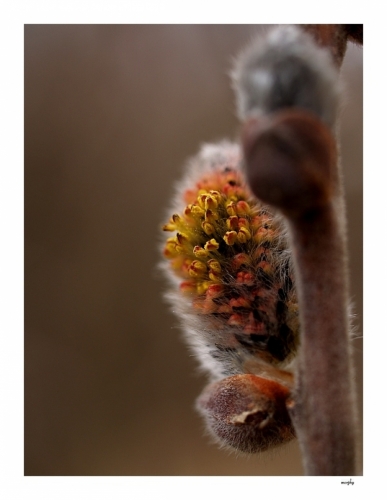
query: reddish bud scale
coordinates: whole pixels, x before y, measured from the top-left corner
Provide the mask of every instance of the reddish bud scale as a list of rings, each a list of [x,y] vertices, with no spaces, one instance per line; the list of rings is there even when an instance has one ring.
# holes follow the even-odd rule
[[[231,376],[207,386],[197,401],[197,408],[204,418],[211,433],[219,443],[247,453],[254,453],[264,451],[270,447],[277,446],[293,439],[295,435],[286,406],[290,394],[288,388],[277,382],[253,375],[248,374]]]

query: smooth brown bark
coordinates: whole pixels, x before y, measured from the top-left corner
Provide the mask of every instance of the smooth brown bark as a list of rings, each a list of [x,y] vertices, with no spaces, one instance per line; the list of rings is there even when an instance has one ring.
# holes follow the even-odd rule
[[[289,409],[297,434],[302,452],[306,475],[354,475],[356,464],[356,438],[352,372],[349,336],[345,248],[339,222],[332,204],[324,208],[290,221],[292,244],[295,260],[302,330],[296,389],[294,396],[294,403]]]
[[[335,141],[329,129],[316,117],[304,111],[293,109],[277,113],[258,122],[248,121],[242,134],[247,175],[251,188],[257,197],[282,211],[288,223],[295,271],[300,313],[301,335],[294,393],[288,407],[302,452],[306,475],[354,475],[356,471],[356,425],[349,337],[347,286],[347,265],[345,237]]]

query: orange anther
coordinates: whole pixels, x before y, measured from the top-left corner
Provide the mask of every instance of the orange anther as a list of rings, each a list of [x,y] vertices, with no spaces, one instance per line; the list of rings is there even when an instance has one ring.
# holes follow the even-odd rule
[[[254,275],[250,273],[246,272],[238,272],[237,275],[237,283],[243,284],[250,285],[250,286],[254,284]]]
[[[237,215],[249,215],[251,210],[249,204],[245,201],[241,200],[236,203],[236,211]]]
[[[229,303],[231,307],[236,308],[240,307],[249,308],[251,305],[250,301],[243,297],[237,297],[239,298],[235,298],[231,299]]]
[[[196,288],[197,288],[196,284],[192,281],[183,281],[180,285],[180,290],[184,293],[189,294],[196,293]]]
[[[207,297],[211,298],[212,299],[217,297],[221,295],[223,290],[223,286],[218,284],[210,284],[208,288],[206,293]]]
[[[247,254],[243,253],[238,253],[240,254],[235,255],[232,260],[232,265],[235,270],[239,269],[242,265],[246,265],[250,264],[251,260],[250,258]]]

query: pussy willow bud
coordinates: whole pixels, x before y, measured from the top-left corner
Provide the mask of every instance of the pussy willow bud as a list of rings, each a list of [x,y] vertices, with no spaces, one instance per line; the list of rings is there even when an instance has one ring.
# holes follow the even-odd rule
[[[197,408],[204,418],[209,432],[219,444],[230,447],[239,451],[249,453],[260,452],[287,442],[294,438],[295,434],[286,407],[286,403],[289,396],[289,389],[280,383],[253,375],[248,374],[231,376],[207,386],[197,401]]]
[[[269,33],[265,39],[258,39],[248,46],[238,59],[233,75],[240,118],[244,120],[252,115],[257,116],[267,115],[288,108],[298,108],[314,114],[330,127],[335,123],[339,93],[339,88],[337,76],[337,69],[330,54],[325,50],[317,46],[310,34],[304,32],[296,26],[280,26]]]
[[[238,145],[223,142],[217,145],[207,146],[188,164],[187,174],[179,186],[175,201],[167,218],[171,222],[163,227],[165,236],[163,252],[165,259],[162,267],[171,282],[171,289],[167,297],[173,309],[180,317],[189,343],[195,351],[202,366],[215,379],[248,372],[261,375],[263,364],[289,370],[297,350],[299,330],[297,299],[295,291],[292,266],[288,249],[286,231],[281,218],[255,198],[248,187],[242,167],[241,151]],[[177,236],[173,235],[173,225]],[[217,293],[213,294],[215,284]]]

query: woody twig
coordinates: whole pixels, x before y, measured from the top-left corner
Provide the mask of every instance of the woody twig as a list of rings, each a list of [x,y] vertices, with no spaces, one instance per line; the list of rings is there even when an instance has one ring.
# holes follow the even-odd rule
[[[322,56],[321,63],[315,67],[305,58],[294,71],[304,75],[305,89],[284,91],[284,87],[277,89],[277,95],[282,95],[282,103],[272,99],[275,105],[269,103],[266,96],[264,105],[253,98],[242,114],[246,120],[242,132],[242,140],[247,176],[251,189],[258,198],[282,211],[288,223],[300,307],[301,337],[296,376],[296,386],[288,407],[302,452],[306,475],[354,475],[356,471],[356,423],[351,354],[349,342],[347,261],[343,195],[340,183],[339,163],[334,132],[335,119],[328,118],[334,114],[329,108],[329,101],[334,108],[334,92],[328,98],[329,87],[327,82],[319,86],[316,79],[325,79],[323,52],[316,45],[316,57]],[[358,25],[305,25],[304,29],[321,46],[329,51],[337,68],[341,65],[345,52],[347,39],[362,42],[362,31]],[[274,77],[290,85],[299,77],[285,74],[288,70],[285,63],[279,62],[276,67],[281,74]],[[249,92],[243,68],[240,73],[238,84]],[[301,34],[298,42],[313,43],[310,37]],[[327,73],[333,69],[327,66]],[[250,65],[244,61],[245,68]]]

